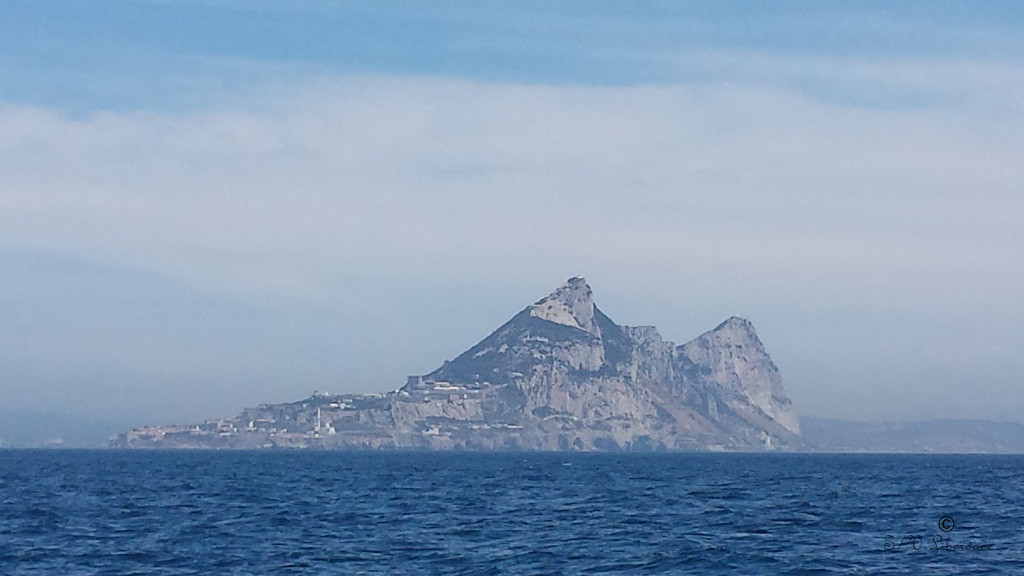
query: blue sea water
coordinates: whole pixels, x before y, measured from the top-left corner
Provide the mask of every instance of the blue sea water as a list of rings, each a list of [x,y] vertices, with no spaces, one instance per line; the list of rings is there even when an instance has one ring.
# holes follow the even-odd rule
[[[764,454],[539,454],[242,452],[0,451],[0,575],[182,575],[465,574],[488,575],[553,574],[1020,574],[1024,569],[1024,456]]]

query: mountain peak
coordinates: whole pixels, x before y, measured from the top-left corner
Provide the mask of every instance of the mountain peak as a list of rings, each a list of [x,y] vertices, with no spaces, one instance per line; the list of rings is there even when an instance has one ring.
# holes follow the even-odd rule
[[[732,316],[704,335],[720,343],[745,344],[752,344],[760,342],[754,325],[747,319],[736,316]]]
[[[580,329],[590,333],[597,334],[598,330],[595,318],[595,310],[591,288],[583,277],[576,276],[568,280],[560,287],[546,297],[540,300],[530,307],[530,315],[548,321]]]
[[[753,331],[753,324],[747,319],[735,315],[730,317],[716,327],[713,331],[734,330]]]

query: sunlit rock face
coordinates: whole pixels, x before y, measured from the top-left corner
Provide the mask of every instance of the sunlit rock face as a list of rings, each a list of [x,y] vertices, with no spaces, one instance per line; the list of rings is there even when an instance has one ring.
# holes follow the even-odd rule
[[[706,373],[700,379],[711,387],[717,387],[723,394],[723,399],[738,410],[754,408],[795,434],[799,434],[799,423],[791,402],[783,389],[781,375],[760,341],[752,324],[744,319],[733,316],[714,329],[679,347],[678,352],[686,360],[705,369]]]
[[[599,335],[595,319],[595,308],[592,297],[592,291],[583,278],[575,276],[547,297],[539,301],[529,308],[530,316],[555,323],[577,328],[592,334]]]
[[[618,326],[594,304],[592,290],[583,278],[575,277],[519,314],[468,351],[403,388],[407,394],[430,394],[439,381],[445,387],[467,391],[462,414],[453,417],[450,405],[441,402],[428,413],[417,412],[413,418],[396,417],[396,425],[412,434],[428,420],[450,428],[453,444],[480,442],[487,447],[516,447],[530,449],[748,449],[800,447],[798,418],[783,388],[780,373],[765,350],[750,322],[735,317],[680,347],[663,339],[654,327]],[[463,433],[463,421],[480,423],[478,439]],[[502,434],[494,434],[497,426],[505,427]]]

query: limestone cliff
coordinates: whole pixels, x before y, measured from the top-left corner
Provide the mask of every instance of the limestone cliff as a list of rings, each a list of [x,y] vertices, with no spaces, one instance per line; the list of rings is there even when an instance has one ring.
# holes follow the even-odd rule
[[[661,448],[670,449],[790,447],[799,445],[799,425],[795,412],[782,387],[781,376],[748,321],[732,317],[717,328],[680,347],[664,340],[654,327],[618,327],[594,304],[591,289],[583,278],[573,278],[549,296],[528,307],[480,343],[430,374],[412,380],[399,392],[412,396],[428,396],[437,388],[466,390],[465,414],[451,415],[449,404],[443,402],[430,409],[417,411],[413,418],[396,417],[397,427],[413,431],[429,418],[441,430],[460,427],[463,421],[506,425],[515,431],[501,435],[501,445],[535,449],[617,449]]]
[[[749,321],[735,317],[680,347],[663,339],[655,328],[618,326],[594,304],[592,292],[584,279],[576,277],[521,312],[475,346],[426,375],[411,377],[404,387],[381,396],[318,396],[294,405],[263,406],[251,409],[217,429],[221,445],[232,446],[258,439],[261,445],[306,445],[340,448],[518,449],[539,450],[673,450],[802,448],[798,418],[783,388],[780,374]],[[290,430],[279,423],[291,421]]]

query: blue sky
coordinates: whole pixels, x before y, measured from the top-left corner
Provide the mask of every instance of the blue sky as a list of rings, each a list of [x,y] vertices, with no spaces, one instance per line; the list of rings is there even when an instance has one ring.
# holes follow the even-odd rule
[[[386,391],[458,354],[572,275],[586,275],[603,310],[622,324],[656,324],[665,338],[682,343],[735,313],[752,319],[780,368],[799,413],[857,419],[980,417],[1019,421],[1024,272],[1020,152],[1024,143],[1024,12],[1017,3],[902,2],[644,2],[287,2],[142,1],[136,2],[5,2],[0,10],[0,412],[99,416],[127,424],[194,420],[232,414],[247,404],[300,398],[314,391]]]
[[[729,72],[693,62],[693,57],[718,52],[746,55],[881,60],[894,58],[914,60],[968,59],[989,62],[1017,62],[1024,44],[1019,35],[1023,12],[1015,2],[986,2],[982,8],[957,2],[713,2],[556,2],[353,2],[225,2],[184,0],[123,2],[9,2],[0,7],[3,92],[6,101],[45,105],[78,112],[124,108],[163,109],[211,105],[239,85],[257,89],[267,82],[286,82],[317,73],[433,75],[497,82],[540,84],[628,85],[640,83],[696,82],[727,78]]]

